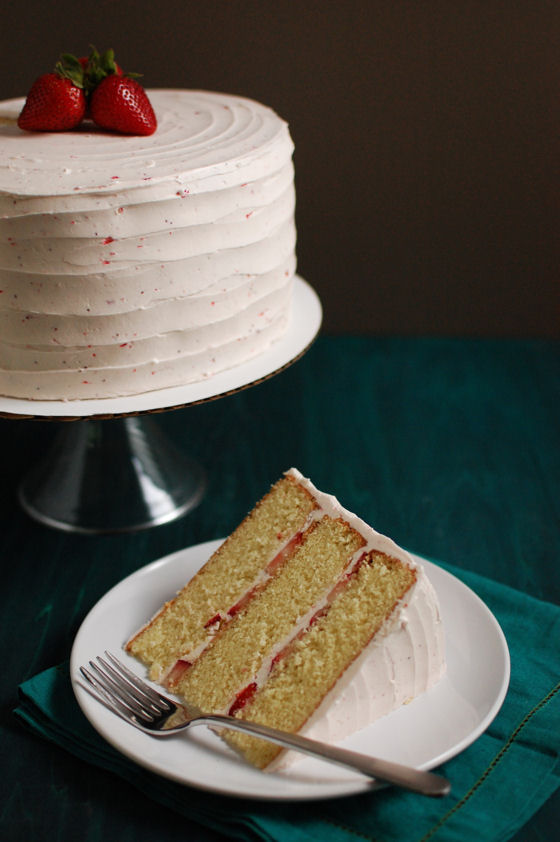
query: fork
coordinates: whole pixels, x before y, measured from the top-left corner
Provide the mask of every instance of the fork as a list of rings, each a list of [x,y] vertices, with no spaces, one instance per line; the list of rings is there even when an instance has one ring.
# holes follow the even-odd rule
[[[89,662],[88,667],[81,666],[80,671],[87,683],[86,689],[113,712],[138,729],[152,736],[169,736],[195,725],[225,726],[229,729],[246,732],[284,747],[293,749],[357,771],[367,776],[428,796],[444,796],[450,792],[450,782],[440,775],[369,756],[266,726],[255,722],[239,719],[230,715],[213,714],[191,715],[186,708],[160,693],[139,678],[111,653],[105,650],[105,659],[99,656]]]

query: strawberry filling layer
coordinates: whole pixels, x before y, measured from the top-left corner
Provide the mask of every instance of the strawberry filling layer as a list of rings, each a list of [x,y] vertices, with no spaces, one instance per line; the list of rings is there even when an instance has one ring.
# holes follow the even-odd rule
[[[233,715],[244,707],[254,696],[258,688],[257,682],[252,682],[237,694],[233,703],[228,710],[228,715]]]
[[[192,664],[188,661],[184,659],[178,659],[167,676],[166,681],[166,686],[170,687],[170,688],[176,685],[182,677],[186,671]]]

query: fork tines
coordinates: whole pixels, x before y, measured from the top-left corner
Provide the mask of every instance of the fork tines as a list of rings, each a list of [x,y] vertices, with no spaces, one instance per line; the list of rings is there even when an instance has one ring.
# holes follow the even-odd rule
[[[163,712],[170,712],[174,709],[167,699],[142,681],[113,655],[109,652],[105,651],[106,660],[100,656],[89,662],[89,670],[83,666],[79,667],[81,674],[109,706],[127,718],[134,717],[152,721],[160,717]]]

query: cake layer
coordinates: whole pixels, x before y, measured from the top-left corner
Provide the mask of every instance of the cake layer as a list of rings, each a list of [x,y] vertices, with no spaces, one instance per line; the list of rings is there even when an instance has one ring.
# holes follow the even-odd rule
[[[296,237],[293,219],[279,228],[273,241],[252,243],[246,246],[220,250],[209,260],[207,254],[165,263],[148,264],[130,269],[121,269],[90,274],[86,297],[84,293],[83,276],[79,274],[55,275],[36,274],[27,272],[5,273],[2,279],[2,310],[14,309],[23,315],[41,313],[77,316],[92,313],[99,315],[127,312],[173,298],[183,299],[215,291],[227,291],[248,277],[257,277],[273,270],[288,260],[293,260]]]
[[[286,124],[266,107],[245,99],[203,92],[161,90],[148,92],[158,118],[158,131],[149,137],[116,136],[85,122],[79,131],[64,133],[23,133],[15,125],[23,100],[0,102],[0,394],[16,397],[43,399],[94,398],[137,393],[201,380],[260,354],[288,328],[295,266],[295,243],[292,144]],[[123,364],[124,343],[135,343],[135,356]]]
[[[3,233],[0,248],[0,265],[5,274],[21,272],[52,274],[81,274],[86,278],[103,267],[130,268],[161,262],[180,260],[225,249],[238,248],[262,241],[274,236],[278,228],[293,217],[295,202],[294,192],[291,186],[264,207],[253,206],[249,212],[246,207],[223,218],[217,215],[214,220],[205,222],[182,222],[180,218],[169,220],[164,228],[146,229],[142,226],[136,235],[116,236],[116,232],[108,222],[103,228],[96,225],[92,236],[67,236],[64,227],[69,224],[60,219],[58,236],[49,236],[40,229],[26,237],[12,237]],[[190,197],[176,201],[183,206]]]
[[[254,332],[247,335],[224,342],[222,338],[216,347],[208,346],[197,352],[184,354],[179,346],[176,357],[162,360],[150,358],[144,363],[131,366],[115,365],[98,369],[94,367],[67,372],[64,368],[60,370],[24,371],[0,371],[0,394],[29,399],[48,400],[86,400],[93,397],[113,397],[137,394],[203,380],[256,357],[266,348],[286,333],[287,317],[280,316],[271,319],[259,326],[253,321]],[[291,290],[286,290],[285,301],[289,302]],[[119,353],[120,345],[115,347],[115,354]]]
[[[86,349],[107,350],[122,346],[124,342],[135,343],[151,341],[152,346],[143,348],[143,360],[151,351],[156,352],[168,333],[181,331],[187,336],[193,336],[193,347],[198,350],[204,337],[196,333],[208,327],[218,333],[220,325],[224,328],[224,340],[249,333],[250,325],[243,323],[243,318],[251,309],[270,316],[275,314],[275,295],[279,296],[281,303],[289,285],[287,278],[292,278],[294,265],[291,258],[279,267],[258,277],[245,275],[236,276],[229,289],[216,290],[174,300],[169,299],[155,302],[149,307],[102,315],[64,315],[45,313],[28,313],[24,315],[13,310],[0,310],[0,335],[8,363],[15,361],[8,356],[11,347],[13,357],[36,359],[32,351],[42,351],[46,369],[50,358],[55,368],[61,364],[56,355],[66,351]]]
[[[109,226],[117,239],[134,237],[159,231],[168,231],[171,226],[182,227],[241,221],[247,213],[254,213],[272,203],[293,186],[293,165],[291,159],[278,170],[265,178],[220,190],[218,199],[215,191],[204,193],[183,193],[179,198],[189,200],[178,202],[176,192],[171,198],[155,200],[151,190],[147,187],[137,193],[135,205],[123,193],[114,195],[114,206],[108,204],[106,195],[101,207],[97,196],[87,205],[83,196],[79,198],[78,207],[72,207],[72,197],[67,197],[61,205],[59,197],[52,197],[50,207],[45,207],[47,199],[41,198],[39,206],[31,204],[31,200],[18,198],[4,204],[3,215],[5,219],[3,226],[8,242],[0,244],[3,252],[12,243],[40,237],[48,239],[55,247],[61,238],[96,238],[103,242],[105,229]],[[62,269],[66,261],[61,261]]]

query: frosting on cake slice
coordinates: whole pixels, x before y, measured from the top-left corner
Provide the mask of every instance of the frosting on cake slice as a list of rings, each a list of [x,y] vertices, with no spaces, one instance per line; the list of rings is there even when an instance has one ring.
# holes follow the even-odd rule
[[[226,713],[329,741],[338,741],[428,689],[442,676],[445,666],[443,632],[436,595],[422,567],[394,543],[341,506],[333,496],[322,493],[294,468],[279,480],[183,590],[125,645],[128,651],[148,665],[151,677],[185,698],[190,706],[204,712]],[[228,744],[259,768],[275,768],[288,758],[278,746],[241,733],[224,730],[221,734]]]

